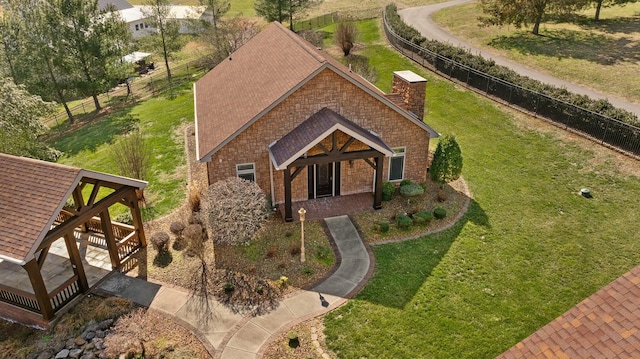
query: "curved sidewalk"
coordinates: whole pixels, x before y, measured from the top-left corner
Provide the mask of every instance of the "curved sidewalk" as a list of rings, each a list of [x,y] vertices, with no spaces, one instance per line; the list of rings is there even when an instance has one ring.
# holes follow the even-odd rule
[[[547,74],[530,68],[522,64],[514,62],[504,57],[488,52],[457,37],[448,32],[433,22],[431,15],[445,8],[469,3],[474,0],[454,0],[447,2],[424,6],[409,8],[398,11],[398,13],[405,22],[415,28],[424,36],[428,39],[435,40],[442,42],[469,49],[473,53],[478,53],[484,57],[494,60],[498,64],[509,68],[520,74],[542,82],[565,88],[569,91],[577,94],[581,94],[596,99],[607,99],[613,106],[635,113],[640,119],[640,105],[623,100],[608,94],[604,94],[600,92],[566,81],[556,78]]]
[[[139,304],[172,315],[182,324],[191,328],[214,358],[235,359],[258,358],[274,336],[296,324],[325,313],[343,304],[360,289],[372,272],[373,261],[355,227],[347,215],[324,219],[337,248],[338,268],[324,281],[310,290],[301,290],[285,298],[277,309],[265,315],[254,317],[248,317],[234,313],[213,299],[208,302],[213,310],[213,316],[204,321],[201,315],[201,304],[186,291],[157,284],[115,273],[97,287],[99,291],[129,299]]]

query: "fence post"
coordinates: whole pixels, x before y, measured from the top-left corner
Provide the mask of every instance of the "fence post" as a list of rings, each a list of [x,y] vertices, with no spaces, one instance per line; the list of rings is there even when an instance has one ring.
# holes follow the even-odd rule
[[[86,111],[85,106],[83,101],[81,104],[83,109],[83,113],[86,114]]]
[[[603,144],[607,134],[610,123],[610,121],[606,121],[606,125],[605,130],[602,137],[601,142],[601,144]]]

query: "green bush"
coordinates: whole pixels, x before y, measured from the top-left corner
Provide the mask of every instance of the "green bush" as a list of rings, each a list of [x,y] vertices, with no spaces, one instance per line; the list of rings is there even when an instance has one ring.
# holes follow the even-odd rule
[[[301,271],[302,274],[306,276],[310,276],[313,275],[314,272],[313,269],[312,269],[308,267],[303,267]]]
[[[441,208],[435,208],[433,212],[433,216],[437,219],[441,219],[446,217],[447,214],[445,209]]]
[[[119,214],[115,217],[115,221],[121,223],[131,225],[133,224],[133,220],[132,216],[130,212],[127,212]]]
[[[382,222],[376,222],[374,225],[374,229],[379,233],[386,233],[389,231],[390,227],[390,226],[389,222],[385,221],[380,221]]]
[[[396,188],[394,184],[390,182],[384,182],[382,186],[382,200],[385,201],[389,201],[392,199],[395,192]]]
[[[422,211],[418,212],[413,215],[413,220],[416,225],[421,225],[425,226],[429,224],[433,217],[433,216],[430,212],[426,211]]]
[[[424,193],[424,189],[419,185],[414,183],[411,183],[400,187],[400,192],[403,196],[407,197],[411,197],[420,195]]]
[[[413,43],[418,45],[427,40],[422,36],[419,31],[408,25],[403,22],[403,21],[397,13],[397,8],[396,4],[388,4],[385,9],[385,17],[387,22],[391,28],[396,34],[405,39]]]
[[[406,186],[407,185],[413,184],[413,183],[411,179],[403,179],[400,183],[400,187]]]
[[[413,220],[408,216],[404,214],[398,214],[400,215],[396,215],[395,219],[396,225],[399,229],[409,229],[411,228],[413,224]]]

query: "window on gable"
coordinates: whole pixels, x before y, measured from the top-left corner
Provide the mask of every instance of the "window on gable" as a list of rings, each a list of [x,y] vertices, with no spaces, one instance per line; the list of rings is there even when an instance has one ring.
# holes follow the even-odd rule
[[[242,164],[237,164],[236,167],[237,176],[240,178],[250,181],[255,182],[256,176],[255,167],[255,163],[246,163]]]
[[[398,181],[404,179],[404,165],[405,161],[406,147],[393,148],[394,156],[390,158],[389,175],[389,181]]]

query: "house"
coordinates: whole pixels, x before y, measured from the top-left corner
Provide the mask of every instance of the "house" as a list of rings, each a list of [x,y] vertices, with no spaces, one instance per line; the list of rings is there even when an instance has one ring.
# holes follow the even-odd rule
[[[272,23],[194,84],[197,160],[206,163],[209,184],[234,175],[256,182],[270,197],[274,205],[280,205],[286,221],[292,221],[292,202],[318,198],[372,192],[373,208],[381,208],[381,189],[383,181],[398,182],[406,178],[419,182],[427,181],[429,140],[440,135],[423,121],[426,80],[410,71],[399,71],[394,73],[392,94],[386,94],[363,78],[278,23]]]
[[[98,0],[98,8],[105,9],[109,6],[113,6],[118,12],[129,28],[134,39],[142,37],[153,31],[158,31],[150,26],[146,16],[143,11],[144,5],[133,6],[125,0]],[[194,33],[198,27],[193,25],[193,21],[198,20],[208,20],[206,13],[206,6],[185,6],[171,5],[168,20],[178,22],[180,26],[179,33]]]
[[[0,220],[0,317],[39,327],[45,327],[73,302],[112,270],[126,270],[137,264],[135,255],[146,243],[138,201],[137,191],[146,187],[147,182],[57,164],[0,153],[0,167],[2,171],[0,178]],[[132,225],[115,222],[109,212],[115,208],[129,212],[133,221]],[[98,268],[91,256],[86,255],[95,249],[107,268]]]

